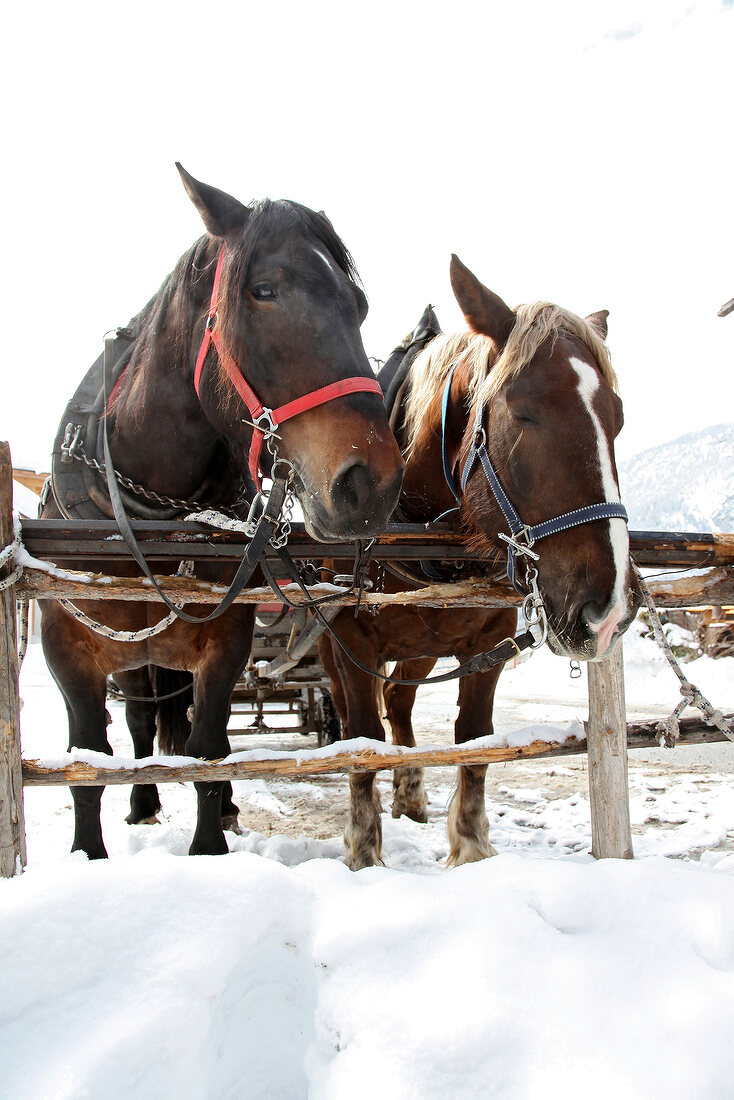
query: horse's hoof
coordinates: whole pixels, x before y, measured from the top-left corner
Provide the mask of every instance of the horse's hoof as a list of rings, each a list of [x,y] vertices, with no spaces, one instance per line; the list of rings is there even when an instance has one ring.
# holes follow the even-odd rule
[[[229,854],[229,850],[226,839],[222,833],[220,838],[213,838],[210,843],[205,844],[195,836],[189,849],[189,855],[222,855]]]
[[[450,852],[446,862],[446,868],[462,866],[468,863],[477,862],[498,855],[498,851],[490,842],[480,843],[463,839],[458,849]]]
[[[234,815],[223,816],[221,820],[223,830],[232,832],[237,835],[242,835],[243,829],[239,826],[238,815],[234,813]]]
[[[129,813],[125,819],[126,823],[130,825],[151,825],[160,824],[160,820],[155,813],[147,817],[139,818],[134,817],[132,813]]]
[[[392,809],[392,818],[398,818],[404,815],[415,822],[424,824],[427,823],[427,810],[424,808],[411,807],[394,803]]]
[[[76,844],[72,846],[71,851],[84,851],[90,861],[109,858],[106,850],[103,844],[101,847],[93,846],[86,848],[81,845]]]
[[[344,862],[350,870],[356,871],[375,866],[384,866],[384,862],[375,852],[363,850],[355,855],[347,854],[345,857]]]

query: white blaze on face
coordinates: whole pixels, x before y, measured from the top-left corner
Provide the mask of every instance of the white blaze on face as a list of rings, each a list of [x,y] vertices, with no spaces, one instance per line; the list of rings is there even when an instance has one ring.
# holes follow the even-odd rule
[[[629,541],[627,523],[622,518],[613,518],[607,521],[610,526],[610,539],[615,568],[615,581],[609,613],[600,623],[588,625],[598,635],[597,656],[601,656],[606,651],[619,623],[624,616],[626,609],[625,593],[627,586],[627,575],[629,564]],[[612,459],[608,440],[593,405],[594,396],[600,385],[599,377],[593,366],[573,356],[569,361],[579,378],[578,391],[594,427],[597,443],[598,458],[604,498],[608,502],[620,502],[620,495],[613,471]]]

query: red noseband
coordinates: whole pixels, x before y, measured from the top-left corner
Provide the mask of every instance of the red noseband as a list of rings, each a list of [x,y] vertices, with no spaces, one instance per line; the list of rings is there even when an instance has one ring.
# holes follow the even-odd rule
[[[235,361],[222,345],[216,329],[219,288],[224,257],[223,246],[218,259],[206,328],[195,366],[194,383],[196,392],[199,397],[201,375],[206,357],[213,343],[222,365],[237,392],[247,407],[254,425],[248,463],[256,488],[260,490],[260,458],[265,432],[274,431],[280,423],[301,413],[342,396],[356,392],[368,392],[378,394],[382,399],[382,391],[376,379],[356,376],[337,381],[310,392],[275,409],[265,407],[240,371]]]

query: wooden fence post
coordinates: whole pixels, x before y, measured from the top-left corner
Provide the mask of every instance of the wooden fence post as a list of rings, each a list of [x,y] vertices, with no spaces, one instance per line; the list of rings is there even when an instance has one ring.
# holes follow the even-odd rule
[[[0,877],[11,877],[26,865],[26,850],[21,763],[18,676],[15,587],[11,586],[0,592]],[[12,505],[12,468],[9,445],[0,441],[0,550],[13,541]],[[7,576],[14,568],[12,561],[0,570],[0,577]]]
[[[633,858],[629,805],[627,749],[627,737],[622,644],[620,640],[611,656],[603,662],[588,663],[589,720],[587,726],[587,737],[592,840],[592,854],[597,858]]]

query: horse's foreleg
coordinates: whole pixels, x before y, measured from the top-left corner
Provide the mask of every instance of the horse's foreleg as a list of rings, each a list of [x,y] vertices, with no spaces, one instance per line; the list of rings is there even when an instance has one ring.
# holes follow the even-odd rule
[[[393,793],[392,816],[397,819],[403,814],[417,822],[426,823],[428,802],[424,785],[424,769],[417,767],[394,769],[393,776]],[[415,740],[412,724],[412,711],[418,687],[387,683],[384,688],[384,696],[386,715],[391,727],[393,743],[405,747],[415,747]],[[429,657],[402,661],[397,664],[391,675],[396,678],[416,679],[428,677],[437,660]]]
[[[344,835],[346,850],[345,862],[350,869],[357,870],[381,863],[382,835],[379,798],[376,790],[374,773],[353,773],[349,775],[350,791],[350,804]],[[345,709],[344,740],[360,736],[384,741],[385,735],[377,707],[375,684],[373,678],[352,666],[340,651],[334,648],[332,669],[337,670],[341,683],[335,683],[332,675],[332,693],[336,699],[342,688]],[[360,657],[367,662],[375,659],[369,654],[359,653]]]
[[[238,805],[233,802],[233,790],[231,781],[225,781],[222,785],[221,818],[223,830],[241,834],[241,830],[238,819],[240,810]]]
[[[185,747],[186,753],[207,760],[222,758],[229,754],[228,725],[232,692],[249,655],[254,617],[253,608],[233,608],[210,628],[207,641],[202,647],[202,657],[194,673],[194,699],[191,732]],[[189,851],[191,855],[206,854],[226,854],[228,849],[223,829],[223,813],[227,822],[238,815],[238,809],[232,800],[232,788],[230,782],[196,782],[195,786],[198,802],[197,825]]]
[[[115,673],[114,678],[116,685],[125,698],[125,710],[127,723],[133,743],[135,759],[141,759],[153,755],[156,726],[156,704],[147,665],[137,669]],[[127,824],[158,824],[157,812],[162,809],[156,784],[138,784],[131,787],[130,812],[126,818]]]
[[[84,673],[77,678],[72,676],[72,669],[52,667],[53,675],[65,699],[69,723],[69,751],[75,748],[92,750],[112,756],[112,749],[106,735],[107,717],[105,706],[106,684],[104,676]],[[104,786],[83,787],[76,786],[71,788],[75,814],[75,827],[72,851],[83,850],[90,859],[108,858],[103,840],[100,816],[101,802]]]
[[[231,693],[234,685],[206,685],[206,691],[200,683],[198,673],[195,677],[194,710],[191,734],[186,744],[186,754],[206,759],[219,759],[229,754],[229,744],[226,729],[229,717]],[[222,817],[224,782],[195,782],[197,796],[197,823],[189,854],[226,854],[229,849],[224,835]],[[231,784],[228,797],[231,803]]]
[[[334,656],[334,644],[327,632],[320,637],[318,644],[319,658],[322,666],[330,682],[330,694],[343,728],[346,728],[347,718],[346,700],[340,676]]]
[[[448,834],[450,849],[447,866],[456,866],[498,854],[489,839],[489,826],[485,805],[485,780],[487,765],[479,766],[466,766],[458,768],[458,782],[449,808],[448,821]],[[480,736],[487,736],[493,733],[492,717],[494,696],[502,665],[489,671],[461,678],[459,685],[459,713],[455,726],[455,740],[457,745]],[[492,617],[488,628],[479,639],[482,648],[488,650],[504,638],[514,634],[516,617],[515,611],[498,613]],[[466,660],[472,653],[471,649],[456,653],[460,660]],[[473,652],[479,651],[474,645]]]
[[[451,800],[448,816],[448,834],[450,845],[450,851],[447,861],[447,866],[456,866],[480,860],[498,854],[489,839],[489,826],[485,805],[485,778],[487,766],[460,766],[457,786]]]

